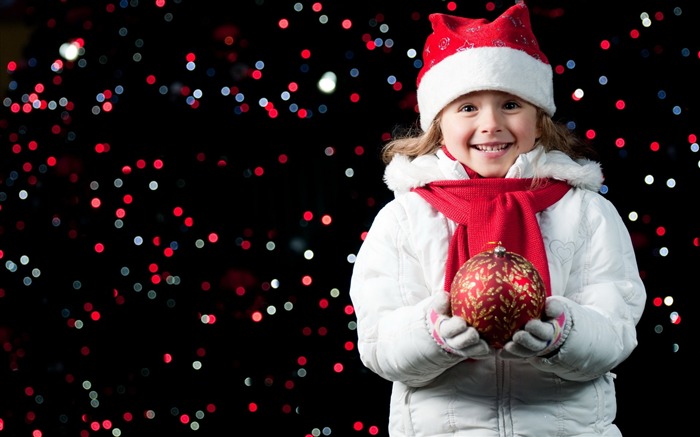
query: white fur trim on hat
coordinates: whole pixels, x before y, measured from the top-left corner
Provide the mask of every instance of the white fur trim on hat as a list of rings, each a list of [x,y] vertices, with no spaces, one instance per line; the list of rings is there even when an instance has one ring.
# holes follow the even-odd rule
[[[417,98],[420,115],[420,126],[425,132],[441,110],[458,97],[473,91],[490,90],[504,91],[519,97],[539,107],[552,116],[556,110],[553,95],[553,83],[551,66],[531,56],[523,51],[507,47],[481,47],[456,52],[430,68],[423,76],[417,90]]]

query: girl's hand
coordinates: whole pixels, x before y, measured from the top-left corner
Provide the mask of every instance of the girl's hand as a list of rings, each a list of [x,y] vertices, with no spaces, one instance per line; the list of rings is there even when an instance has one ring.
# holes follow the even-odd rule
[[[449,315],[449,294],[445,292],[438,292],[433,301],[426,315],[426,323],[430,334],[438,345],[448,353],[458,355],[465,358],[482,358],[488,356],[491,351],[485,340],[481,339],[477,330],[473,327],[468,325],[463,318]]]
[[[548,297],[545,303],[545,316],[544,320],[534,319],[527,322],[523,329],[518,331],[513,335],[512,340],[505,344],[499,355],[504,359],[525,358],[537,356],[551,356],[559,349],[566,339],[571,328],[571,319],[565,304],[556,298]]]

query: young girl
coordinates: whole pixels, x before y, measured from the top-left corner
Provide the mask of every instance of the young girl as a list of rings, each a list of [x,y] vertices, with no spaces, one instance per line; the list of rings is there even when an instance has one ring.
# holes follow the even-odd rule
[[[426,41],[417,90],[421,129],[387,143],[383,152],[386,184],[396,196],[378,213],[358,254],[349,291],[358,317],[358,350],[364,365],[393,384],[390,406],[389,430],[390,436],[621,436],[615,423],[616,403],[613,369],[625,360],[637,345],[636,326],[641,317],[646,298],[628,231],[614,206],[598,192],[604,178],[587,145],[551,118],[555,111],[551,67],[533,35],[526,5],[521,2],[511,7],[493,22],[434,13],[430,16],[433,32]],[[545,283],[547,295],[542,316],[532,318],[501,347],[488,343],[473,326],[451,312],[449,292],[454,275],[462,263],[494,241],[502,241],[505,247],[530,259]]]

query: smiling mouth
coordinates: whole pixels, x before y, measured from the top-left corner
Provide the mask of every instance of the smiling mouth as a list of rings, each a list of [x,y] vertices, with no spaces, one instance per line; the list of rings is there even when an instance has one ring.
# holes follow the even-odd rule
[[[484,152],[496,152],[501,151],[507,149],[510,145],[511,147],[512,143],[502,143],[504,144],[490,145],[477,145],[471,146],[478,150]]]

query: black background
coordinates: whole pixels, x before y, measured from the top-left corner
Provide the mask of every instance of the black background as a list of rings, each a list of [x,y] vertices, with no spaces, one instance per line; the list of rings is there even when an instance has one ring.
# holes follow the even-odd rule
[[[387,435],[389,383],[366,371],[356,354],[353,310],[347,293],[353,258],[376,212],[392,196],[383,184],[378,151],[394,129],[414,122],[416,66],[407,51],[420,50],[429,31],[427,13],[442,12],[493,19],[512,2],[426,0],[397,2],[191,1],[7,1],[2,1],[0,145],[0,436],[168,435],[225,435],[342,436]],[[593,130],[606,178],[606,196],[615,203],[631,231],[648,294],[647,309],[638,327],[640,347],[618,369],[618,424],[626,436],[679,434],[693,423],[690,408],[695,393],[689,359],[696,324],[698,243],[698,84],[700,42],[695,27],[700,16],[692,0],[619,2],[530,0],[534,30],[553,67],[564,67],[555,77],[556,118],[571,123],[581,135]],[[56,69],[61,43],[84,40],[81,57]],[[315,85],[327,70],[338,74],[338,87],[333,94],[322,94]],[[101,94],[106,92],[113,109],[104,111]],[[187,54],[195,54],[194,69],[187,69]],[[285,100],[290,82],[300,87]],[[579,101],[570,98],[577,88],[585,93]],[[35,99],[47,107],[26,108]],[[127,214],[117,226],[120,208]]]

